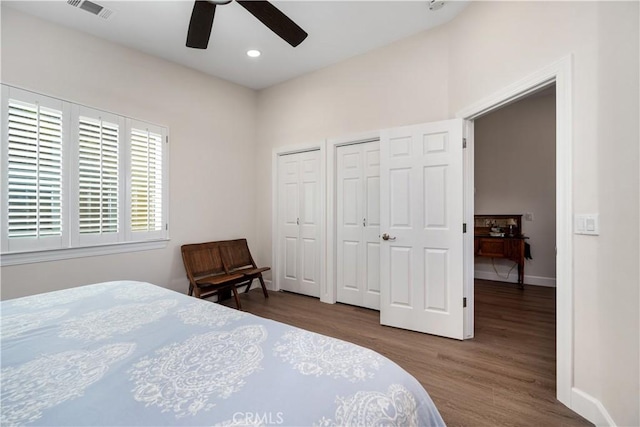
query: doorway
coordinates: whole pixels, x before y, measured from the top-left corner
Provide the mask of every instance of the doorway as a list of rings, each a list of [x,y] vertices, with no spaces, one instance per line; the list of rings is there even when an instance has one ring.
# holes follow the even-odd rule
[[[474,120],[515,102],[554,84],[556,88],[556,173],[555,185],[556,193],[556,251],[556,396],[559,401],[571,408],[573,380],[573,338],[574,331],[573,320],[573,249],[572,175],[572,57],[568,56],[537,71],[468,107],[458,112],[456,116],[469,121],[466,131],[467,147],[464,153],[465,182],[464,197],[465,222],[470,224],[474,223]],[[474,241],[472,233],[466,233],[465,238],[465,284],[465,297],[468,301],[465,317],[465,338],[472,338],[474,334]]]
[[[494,237],[473,237],[478,244],[474,261],[475,340],[483,340],[500,321],[502,345],[525,349],[532,357],[528,365],[537,372],[537,379],[546,384],[555,384],[555,370],[552,363],[555,354],[556,216],[556,93],[554,84],[474,120],[474,198],[475,216],[474,231],[485,233],[484,222],[502,215],[512,215],[519,218],[517,234],[523,233],[525,243],[516,247],[513,242],[521,243],[520,237],[508,237],[511,233],[499,220],[492,229]],[[482,242],[496,246],[504,245],[502,250],[484,255],[480,249]],[[518,284],[518,265],[514,259],[524,260],[524,286]]]

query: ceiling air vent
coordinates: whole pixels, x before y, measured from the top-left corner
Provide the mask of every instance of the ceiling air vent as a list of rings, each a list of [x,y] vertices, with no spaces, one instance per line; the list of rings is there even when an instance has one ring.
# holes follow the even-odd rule
[[[114,11],[106,8],[98,4],[88,0],[67,0],[68,4],[74,7],[77,7],[91,13],[104,19],[109,19],[114,13]]]

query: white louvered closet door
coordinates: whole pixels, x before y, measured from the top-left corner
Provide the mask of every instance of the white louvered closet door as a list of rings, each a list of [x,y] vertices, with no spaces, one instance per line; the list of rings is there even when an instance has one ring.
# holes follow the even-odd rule
[[[279,156],[278,163],[278,272],[278,281],[280,289],[316,297],[320,297],[320,270],[321,266],[320,229],[320,150]]]
[[[358,306],[374,309],[380,309],[380,278],[379,274],[380,252],[380,211],[379,142],[371,142],[337,147],[337,166],[336,170],[337,196],[336,265],[337,301]]]

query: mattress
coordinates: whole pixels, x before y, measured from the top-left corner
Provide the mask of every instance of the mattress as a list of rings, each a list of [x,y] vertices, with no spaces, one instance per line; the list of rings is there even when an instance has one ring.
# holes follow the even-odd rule
[[[381,425],[409,426],[414,425],[439,426],[445,424],[428,394],[416,379],[390,360],[369,349],[185,295],[148,283],[129,281],[101,283],[1,302],[1,425],[94,426],[168,426],[172,425],[227,426],[282,425],[286,426]]]

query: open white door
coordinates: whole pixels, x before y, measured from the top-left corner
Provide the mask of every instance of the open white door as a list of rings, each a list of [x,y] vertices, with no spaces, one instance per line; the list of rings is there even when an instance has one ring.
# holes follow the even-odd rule
[[[463,340],[463,156],[463,119],[444,121],[390,129],[381,132],[380,204],[381,256],[380,262],[381,284],[380,316],[381,324]]]

